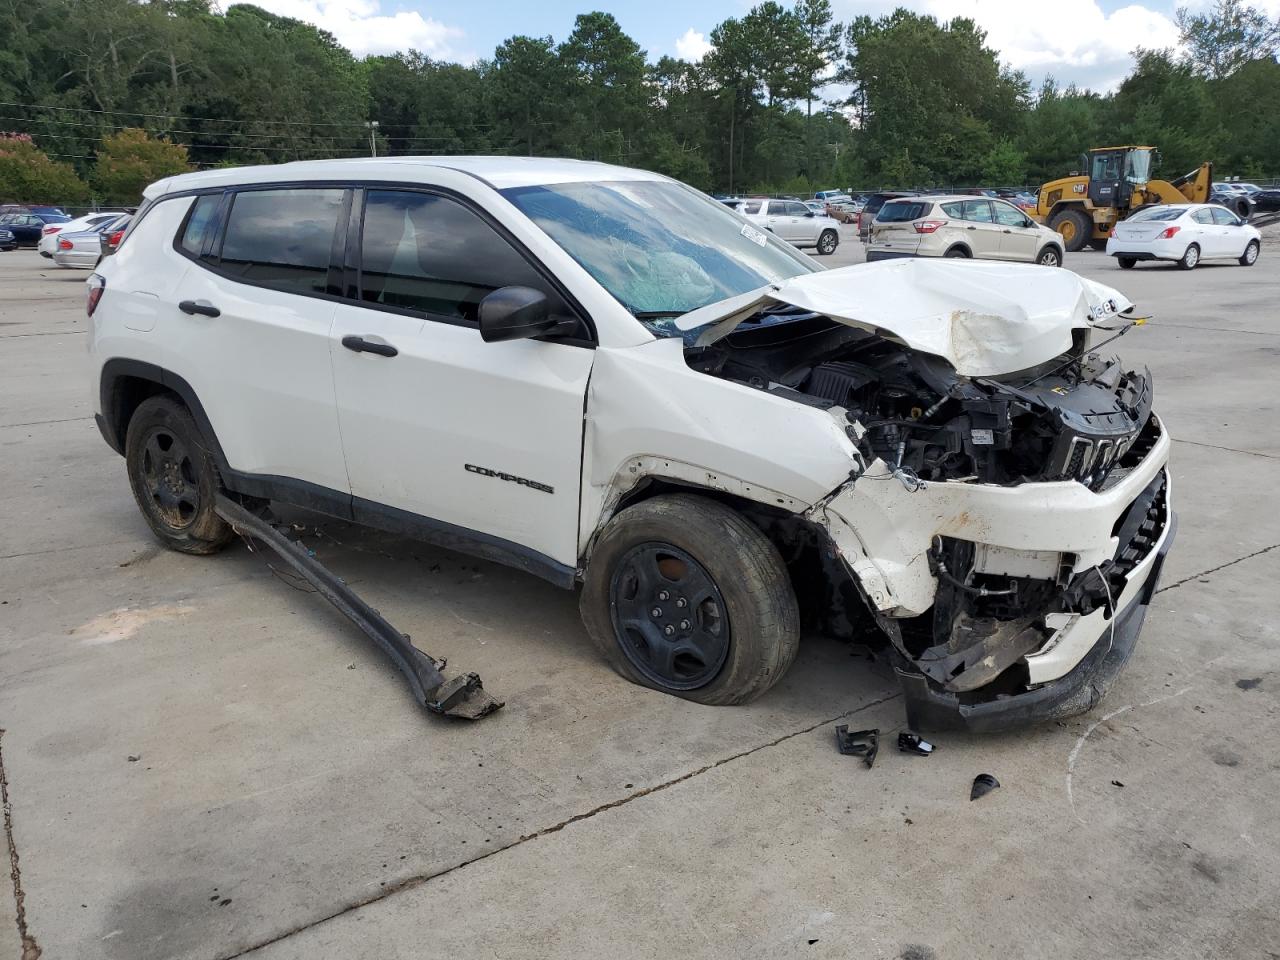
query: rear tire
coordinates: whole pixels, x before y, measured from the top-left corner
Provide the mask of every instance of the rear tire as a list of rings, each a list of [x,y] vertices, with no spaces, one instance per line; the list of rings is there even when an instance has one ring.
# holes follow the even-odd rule
[[[944,253],[944,258],[950,258],[969,259],[970,255],[962,248],[953,248]]]
[[[1054,215],[1047,224],[1062,235],[1064,247],[1067,252],[1079,252],[1091,238],[1093,227],[1092,221],[1084,211],[1073,208],[1069,208]]]
[[[819,255],[828,256],[833,254],[837,248],[839,240],[837,232],[833,230],[826,230],[821,233],[818,241],[817,248]]]
[[[1260,252],[1260,245],[1258,240],[1251,240],[1239,260],[1240,265],[1245,266],[1251,266],[1256,262]]]
[[[704,704],[741,704],[757,698],[779,680],[795,658],[799,641],[799,609],[783,560],[767,536],[728,506],[697,495],[679,494],[656,497],[620,511],[606,526],[595,547],[586,574],[579,608],[587,631],[614,670],[632,682]]]
[[[1118,257],[1117,260],[1121,269],[1133,269],[1136,265],[1136,259],[1129,257]]]
[[[1197,266],[1200,260],[1200,249],[1196,243],[1189,244],[1182,258],[1177,261],[1178,268],[1185,270],[1192,270]]]
[[[204,438],[187,409],[176,400],[166,396],[156,396],[141,402],[129,422],[125,448],[126,466],[132,491],[142,513],[156,538],[165,546],[176,551],[191,554],[212,554],[225,546],[233,536],[232,528],[214,511],[214,501],[220,486],[217,470]]]

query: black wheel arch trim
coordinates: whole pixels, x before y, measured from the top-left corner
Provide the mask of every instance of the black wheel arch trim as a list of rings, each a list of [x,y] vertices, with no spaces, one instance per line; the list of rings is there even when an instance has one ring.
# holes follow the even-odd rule
[[[245,472],[230,467],[212,425],[194,389],[184,378],[158,365],[127,358],[111,358],[103,365],[100,383],[101,412],[94,417],[108,445],[123,456],[128,423],[116,410],[120,392],[117,388],[125,377],[151,382],[178,396],[190,411],[217,466],[223,486],[234,493],[286,503],[395,534],[431,543],[528,572],[562,588],[572,589],[577,581],[576,569],[518,543],[478,531],[364,499],[320,485],[289,477]]]

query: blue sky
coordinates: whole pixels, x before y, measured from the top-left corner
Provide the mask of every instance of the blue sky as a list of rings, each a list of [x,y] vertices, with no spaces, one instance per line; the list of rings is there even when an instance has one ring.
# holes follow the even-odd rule
[[[665,54],[695,59],[707,48],[712,28],[727,17],[743,15],[752,4],[746,0],[594,0],[537,0],[533,3],[453,0],[254,0],[271,11],[319,24],[359,55],[414,47],[434,57],[467,61],[490,56],[500,41],[515,34],[548,35],[560,41],[571,31],[576,14],[597,8],[612,13],[654,60]],[[1024,71],[1036,85],[1045,75],[1101,90],[1113,88],[1129,70],[1133,46],[1167,47],[1177,44],[1173,0],[915,0],[900,4],[882,0],[831,0],[838,20],[847,20],[860,14],[880,15],[900,5],[944,19],[968,15],[988,31],[989,43],[1000,51],[1003,61]],[[1274,15],[1280,14],[1280,0],[1251,0]],[[1206,6],[1209,0],[1185,0],[1190,7]]]

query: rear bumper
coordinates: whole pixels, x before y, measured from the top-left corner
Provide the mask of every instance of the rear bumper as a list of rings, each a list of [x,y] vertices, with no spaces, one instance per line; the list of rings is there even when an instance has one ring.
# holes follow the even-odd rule
[[[915,258],[921,255],[915,252],[897,251],[871,249],[866,252],[866,262],[872,262],[882,260],[905,258]]]
[[[994,732],[1077,715],[1092,709],[1103,697],[1132,654],[1158,583],[1164,560],[1174,540],[1177,524],[1176,515],[1171,514],[1162,543],[1146,578],[1135,595],[1123,608],[1081,661],[1067,674],[1022,693],[973,704],[961,703],[957,695],[939,690],[901,657],[895,668],[903,688],[909,726],[915,730],[963,730],[971,732]]]

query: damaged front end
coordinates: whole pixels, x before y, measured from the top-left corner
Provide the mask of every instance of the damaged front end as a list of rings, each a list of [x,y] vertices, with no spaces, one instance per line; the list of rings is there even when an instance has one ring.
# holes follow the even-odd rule
[[[960,373],[965,356],[943,356],[912,348],[891,331],[846,323],[801,308],[791,296],[686,351],[691,367],[828,411],[843,421],[857,453],[849,481],[805,514],[821,533],[827,578],[847,577],[849,592],[861,595],[889,641],[913,728],[993,729],[1084,712],[1096,703],[1133,648],[1175,528],[1166,467],[1170,442],[1152,408],[1152,377],[1088,347],[1099,327],[1115,336],[1132,327],[1123,303],[1107,302],[1107,324],[1075,323],[1062,332],[1061,350],[1015,372]],[[1083,305],[1096,318],[1097,304]]]

